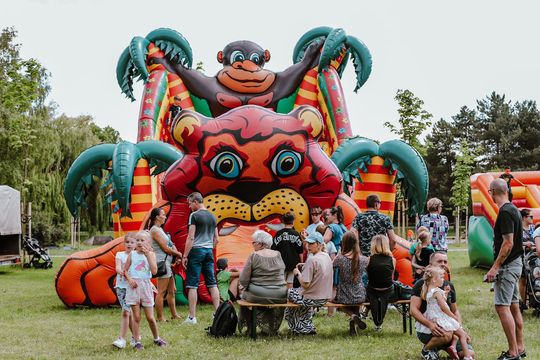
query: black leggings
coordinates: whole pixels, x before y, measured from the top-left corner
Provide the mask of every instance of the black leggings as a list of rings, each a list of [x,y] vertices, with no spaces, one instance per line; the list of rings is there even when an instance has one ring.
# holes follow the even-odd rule
[[[393,297],[394,290],[393,286],[388,289],[384,290],[376,290],[368,286],[367,291],[367,295],[369,300],[373,321],[376,326],[381,326],[384,320],[386,313],[389,300]]]

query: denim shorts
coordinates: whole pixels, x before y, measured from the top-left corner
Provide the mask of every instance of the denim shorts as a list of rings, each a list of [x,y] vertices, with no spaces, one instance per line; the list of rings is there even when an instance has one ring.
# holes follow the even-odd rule
[[[193,248],[189,251],[186,272],[186,288],[198,288],[199,284],[199,280],[202,272],[207,288],[217,287],[217,284],[214,272],[213,248]]]
[[[494,283],[494,304],[501,306],[509,306],[513,303],[519,303],[519,287],[518,285],[523,266],[521,257],[519,257],[500,268]]]

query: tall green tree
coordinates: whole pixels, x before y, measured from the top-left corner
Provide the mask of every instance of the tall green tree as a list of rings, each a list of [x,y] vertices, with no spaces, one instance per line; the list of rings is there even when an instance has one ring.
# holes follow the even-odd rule
[[[400,125],[395,125],[390,122],[385,122],[384,126],[390,129],[391,132],[397,134],[403,141],[412,146],[422,154],[425,154],[425,147],[422,143],[420,137],[432,124],[431,120],[432,116],[430,113],[423,109],[424,103],[422,100],[417,97],[409,90],[398,89],[395,98],[399,105],[398,112],[399,116],[398,123]]]
[[[120,141],[118,132],[110,127],[101,128],[95,124],[89,116],[70,117],[63,115],[54,117],[54,108],[46,102],[50,88],[48,71],[35,59],[22,59],[19,53],[20,45],[16,43],[17,32],[12,28],[6,28],[0,32],[0,154],[0,184],[4,184],[20,190],[24,202],[32,202],[33,228],[35,237],[46,242],[63,241],[67,240],[71,216],[63,199],[63,185],[68,169],[79,154],[90,146],[104,142],[113,143]],[[110,229],[110,207],[101,200],[103,190],[98,186],[91,190],[90,201],[94,202],[90,212],[82,212],[82,228],[90,231]]]
[[[470,178],[474,166],[475,160],[469,149],[467,142],[463,140],[460,145],[459,153],[456,158],[456,163],[453,172],[452,171],[453,184],[451,188],[451,194],[450,201],[455,209],[454,214],[456,217],[456,238],[459,244],[460,240],[460,217],[461,211],[468,208],[470,197]]]

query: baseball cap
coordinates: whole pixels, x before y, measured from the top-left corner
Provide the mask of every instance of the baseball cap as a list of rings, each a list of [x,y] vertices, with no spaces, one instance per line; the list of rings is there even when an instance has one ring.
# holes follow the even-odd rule
[[[323,237],[319,232],[315,231],[313,233],[309,235],[306,239],[306,242],[311,243],[315,243],[317,242],[323,245],[324,241]]]

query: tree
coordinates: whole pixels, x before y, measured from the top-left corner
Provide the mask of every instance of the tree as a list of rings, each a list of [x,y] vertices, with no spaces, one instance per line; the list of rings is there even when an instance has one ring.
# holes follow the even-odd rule
[[[384,126],[390,129],[391,132],[397,134],[403,141],[412,146],[423,155],[425,154],[425,148],[420,139],[421,134],[432,125],[431,121],[432,115],[422,108],[424,104],[422,100],[416,97],[411,91],[406,89],[404,90],[398,89],[395,98],[399,105],[398,111],[399,115],[399,127],[389,122],[385,122]]]
[[[452,124],[443,119],[439,119],[434,125],[431,133],[426,136],[426,154],[424,157],[429,174],[429,193],[441,199],[444,204],[448,204],[453,183],[451,174],[456,161],[454,132],[455,130]]]
[[[452,195],[450,199],[451,204],[455,207],[456,223],[456,239],[459,244],[460,241],[460,233],[459,229],[460,217],[460,210],[468,208],[470,196],[470,178],[472,170],[474,166],[475,160],[470,151],[466,141],[462,141],[460,145],[459,154],[457,155],[455,167],[452,173],[452,177],[454,180],[451,190]]]
[[[101,128],[95,124],[90,116],[69,117],[65,115],[54,117],[54,105],[45,103],[50,89],[48,72],[36,59],[23,60],[19,54],[20,45],[15,43],[17,32],[12,28],[6,28],[0,32],[0,154],[0,183],[21,190],[23,202],[32,202],[33,212],[33,235],[40,240],[46,242],[65,241],[67,237],[71,216],[63,199],[63,186],[68,169],[80,153],[90,146],[104,142],[119,142],[118,131],[109,127]],[[86,212],[81,215],[83,227],[90,231],[101,229],[110,228],[110,206],[101,200],[103,191],[98,184],[91,192],[90,198],[95,204],[90,212]]]

